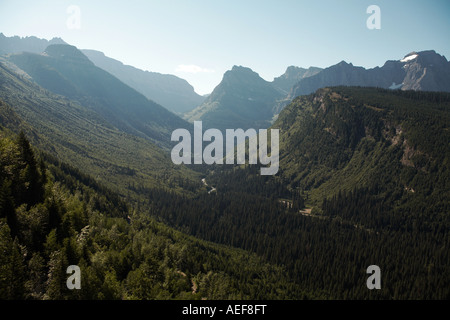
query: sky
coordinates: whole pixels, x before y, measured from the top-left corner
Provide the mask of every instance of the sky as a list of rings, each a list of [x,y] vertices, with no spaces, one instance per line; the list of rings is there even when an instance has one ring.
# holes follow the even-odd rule
[[[292,65],[306,68],[313,66],[325,68],[343,60],[367,68],[382,66],[386,60],[399,60],[412,51],[433,50],[450,59],[450,0],[415,1],[411,0],[318,0],[314,1],[288,0],[131,0],[124,1],[104,0],[50,0],[46,1],[26,0],[0,0],[0,31],[6,36],[33,36],[46,39],[58,37],[80,49],[92,49],[101,51],[110,57],[143,70],[175,75],[187,80],[200,95],[210,93],[220,82],[224,73],[235,65],[249,67],[269,82],[284,73],[287,67]],[[368,28],[367,21],[378,24],[379,28]],[[372,5],[379,7],[379,13],[367,10]]]

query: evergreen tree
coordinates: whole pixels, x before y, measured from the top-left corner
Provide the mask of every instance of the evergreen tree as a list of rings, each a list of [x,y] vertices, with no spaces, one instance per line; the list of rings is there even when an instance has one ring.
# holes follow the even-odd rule
[[[44,189],[43,184],[43,180],[38,170],[38,166],[35,157],[34,153],[30,144],[23,131],[21,131],[18,137],[17,142],[20,152],[20,160],[23,164],[21,168],[21,176],[23,180],[23,189],[19,197],[18,204],[26,203],[30,207],[37,203],[42,201],[43,197]]]
[[[23,255],[16,240],[13,241],[10,235],[10,231],[8,225],[1,220],[0,221],[0,295],[0,299],[11,299],[16,300],[25,298],[25,281],[26,279]]]
[[[19,230],[18,222],[15,210],[14,200],[11,193],[11,186],[12,182],[8,180],[0,181],[0,218],[5,217],[11,232],[11,236],[14,237],[18,235],[18,228]]]

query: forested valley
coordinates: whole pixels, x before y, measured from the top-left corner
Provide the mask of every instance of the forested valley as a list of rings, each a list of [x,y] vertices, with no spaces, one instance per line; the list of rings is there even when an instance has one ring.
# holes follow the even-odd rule
[[[77,168],[30,144],[28,136],[5,126],[0,127],[0,243],[3,254],[0,258],[0,298],[5,299],[450,299],[449,215],[450,99],[448,94],[403,92],[363,88],[333,88],[320,90],[314,94],[296,99],[284,109],[273,126],[280,128],[280,172],[275,176],[261,176],[259,166],[210,166],[187,168],[197,171],[194,177],[203,177],[206,183],[179,178],[172,189],[170,179],[163,184],[127,183],[129,199],[124,191],[120,195]],[[69,290],[66,285],[68,265],[78,265],[82,271],[82,290]],[[368,290],[366,268],[371,265],[379,265],[382,275],[381,290]],[[9,124],[18,122],[5,108],[4,116]],[[179,192],[183,184],[189,192]]]
[[[48,154],[35,152],[23,132],[17,136],[4,130],[0,136],[0,251],[0,299],[29,299],[164,299],[270,299],[313,298],[313,294],[290,282],[282,267],[264,262],[258,255],[193,238],[166,226],[150,216],[132,209],[118,196],[75,168],[60,162]],[[66,284],[68,277],[66,270],[69,265],[80,266],[82,283],[80,290],[69,290]]]
[[[274,177],[261,177],[257,166],[233,167],[214,166],[205,174],[207,183],[214,188],[214,192],[205,192],[196,198],[181,197],[161,191],[148,192],[150,213],[196,237],[241,248],[255,252],[268,261],[282,264],[293,281],[308,290],[318,293],[322,298],[345,299],[449,299],[450,290],[449,250],[450,210],[450,145],[450,99],[448,93],[406,92],[367,88],[351,88],[340,87],[320,90],[314,94],[295,99],[280,115],[273,127],[280,128],[280,173]],[[383,287],[377,293],[366,288],[366,267],[377,264],[382,270]]]

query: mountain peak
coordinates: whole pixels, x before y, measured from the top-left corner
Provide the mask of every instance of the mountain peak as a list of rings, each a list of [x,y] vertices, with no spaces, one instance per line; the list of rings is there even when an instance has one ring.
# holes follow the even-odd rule
[[[306,69],[295,66],[289,66],[281,77],[288,78],[297,77],[299,78],[308,70]]]
[[[231,70],[233,72],[250,73],[256,73],[250,68],[239,65],[238,67],[238,65],[234,65]]]
[[[67,45],[67,44],[62,38],[58,37],[56,37],[52,38],[49,42],[49,44],[53,45],[54,44],[63,44]]]
[[[65,44],[51,44],[45,49],[44,54],[51,57],[59,59],[63,59],[67,61],[88,64],[93,64],[83,53],[74,46]]]
[[[323,69],[315,67],[310,67],[307,69],[295,66],[290,66],[286,69],[285,73],[278,77],[274,78],[273,82],[272,82],[274,86],[282,90],[287,94],[288,94],[291,89],[294,85],[296,83],[302,79],[312,76],[316,74]]]
[[[245,130],[249,128],[268,128],[273,117],[272,110],[277,100],[281,98],[283,94],[269,82],[260,77],[260,76],[250,68],[236,65],[230,70],[226,71],[221,82],[217,85],[213,91],[200,106],[185,115],[185,119],[189,121],[195,121],[200,120],[204,121],[204,127],[221,129],[232,128],[241,128]]]
[[[443,56],[439,54],[434,50],[426,50],[424,51],[417,52],[415,51],[411,52],[404,57],[404,58],[399,61],[403,63],[413,61],[417,59],[418,62],[421,62],[427,64],[435,64],[444,63],[444,64],[448,62],[446,58]]]
[[[426,55],[430,56],[434,55],[441,56],[434,50],[426,50],[418,52],[418,54],[424,56],[422,55]]]
[[[347,63],[347,62],[343,60],[341,61],[337,64],[334,66],[343,67],[353,67],[353,64],[351,63]]]
[[[246,83],[249,81],[253,81],[266,82],[265,80],[260,77],[258,73],[247,67],[234,65],[231,70],[226,71],[223,77],[223,81],[228,82],[230,82],[234,84],[239,83]]]

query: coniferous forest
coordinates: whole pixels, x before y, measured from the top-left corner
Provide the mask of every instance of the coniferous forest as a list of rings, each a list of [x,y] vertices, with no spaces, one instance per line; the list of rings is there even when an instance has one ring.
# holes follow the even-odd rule
[[[319,293],[321,298],[344,299],[448,299],[450,283],[449,268],[449,241],[450,219],[448,215],[450,202],[448,161],[449,157],[449,94],[388,91],[376,89],[342,87],[322,90],[313,95],[296,99],[280,116],[274,126],[283,129],[280,174],[275,177],[261,177],[257,165],[243,168],[215,167],[207,173],[207,183],[215,189],[191,199],[173,194],[167,197],[164,191],[148,192],[148,199],[153,199],[145,205],[151,214],[188,233],[206,240],[242,248],[256,253],[267,261],[283,265],[292,281],[308,291]],[[365,273],[367,266],[377,264],[383,271],[383,289],[378,292],[367,290]]]
[[[129,202],[79,170],[32,146],[24,133],[15,134],[4,128],[1,140],[1,191],[0,195],[2,255],[1,268],[1,298],[26,299],[395,299],[448,299],[450,286],[449,265],[448,168],[448,148],[437,139],[431,141],[419,131],[426,126],[430,131],[448,128],[448,109],[438,106],[443,112],[435,115],[431,112],[415,127],[417,131],[402,137],[414,141],[415,150],[424,150],[420,157],[410,157],[411,165],[404,165],[404,149],[392,144],[393,137],[371,112],[382,112],[386,102],[361,110],[359,116],[352,116],[351,111],[358,102],[360,89],[337,88],[333,91],[325,91],[293,103],[285,112],[296,112],[300,118],[338,106],[341,113],[350,112],[349,118],[359,122],[370,121],[365,130],[358,133],[343,127],[337,144],[329,144],[342,155],[332,162],[326,157],[300,165],[323,166],[316,179],[322,182],[312,184],[305,179],[285,178],[291,167],[299,164],[286,157],[281,174],[276,176],[260,176],[258,166],[200,168],[208,185],[198,189],[194,195],[181,193],[169,188],[150,188],[134,186],[132,191],[141,195]],[[78,265],[82,271],[83,285],[81,290],[71,291],[65,286],[67,265]],[[366,267],[376,264],[382,269],[382,290],[368,290]],[[448,96],[404,93],[400,99],[418,99],[426,104],[437,99],[448,101]],[[348,177],[337,189],[330,191],[333,177],[326,173],[331,168]],[[405,127],[416,117],[408,111],[400,119]],[[386,95],[395,102],[397,93],[379,93],[371,89],[365,94]],[[321,124],[326,127],[340,124],[339,116]],[[286,132],[282,138],[299,137],[302,131]],[[398,106],[385,121],[392,121],[402,109]],[[331,101],[338,96],[352,96],[353,101]],[[361,176],[357,186],[350,183],[355,173]],[[390,158],[366,165],[366,160]],[[331,196],[319,198],[323,193],[325,187]],[[326,152],[327,143],[323,142],[321,151]],[[356,172],[348,166],[359,166]]]
[[[284,299],[295,296],[313,297],[299,286],[290,283],[282,267],[267,263],[257,255],[195,239],[167,227],[148,216],[131,211],[121,199],[73,167],[59,163],[54,158],[44,155],[36,156],[23,132],[16,138],[1,138],[1,191],[0,195],[2,260],[1,265],[1,299],[235,299]],[[83,286],[80,291],[70,291],[66,286],[66,269],[68,265],[78,265],[82,271]],[[167,200],[173,195],[166,193]]]

